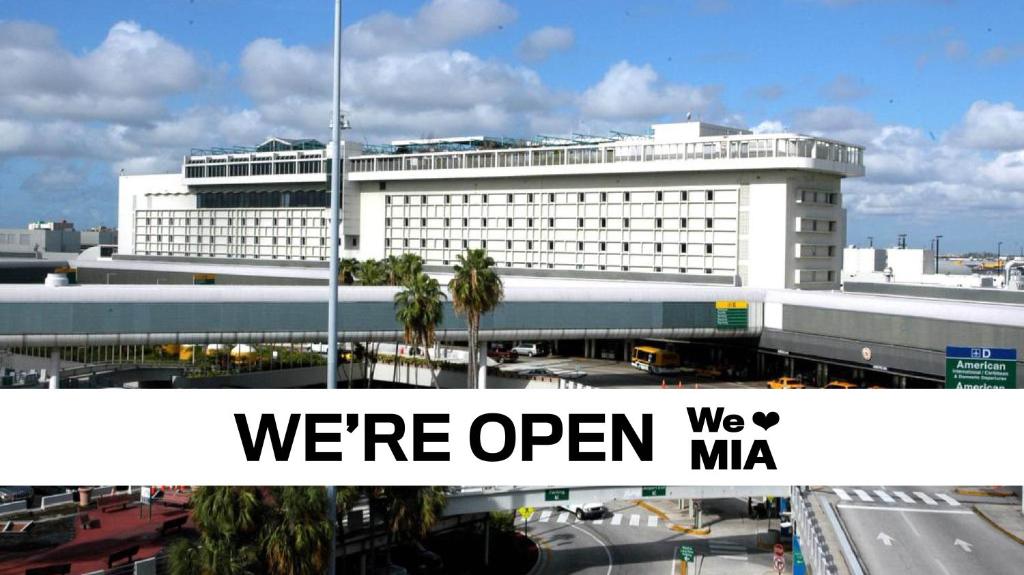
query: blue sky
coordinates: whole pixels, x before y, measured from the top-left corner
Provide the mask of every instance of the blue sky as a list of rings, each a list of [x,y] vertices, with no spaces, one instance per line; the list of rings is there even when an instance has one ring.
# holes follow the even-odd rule
[[[348,135],[365,140],[452,134],[522,135],[644,130],[651,122],[680,119],[689,111],[707,120],[751,127],[819,133],[867,146],[867,178],[845,181],[850,243],[894,243],[897,233],[909,232],[911,245],[923,245],[940,232],[948,250],[993,249],[998,240],[1016,252],[1024,240],[1024,66],[1024,3],[956,0],[834,0],[552,1],[448,0],[373,2],[351,0],[345,4],[345,107],[357,129]],[[21,226],[33,219],[69,218],[81,226],[116,223],[116,174],[173,170],[191,146],[255,143],[270,134],[326,138],[330,85],[329,50],[333,2],[326,0],[157,0],[138,2],[48,0],[0,4],[0,226]]]

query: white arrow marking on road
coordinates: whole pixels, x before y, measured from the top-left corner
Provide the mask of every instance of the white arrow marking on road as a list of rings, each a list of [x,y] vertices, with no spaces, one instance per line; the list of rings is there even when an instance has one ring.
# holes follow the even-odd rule
[[[881,531],[877,536],[877,540],[881,541],[886,546],[891,546],[894,539],[890,536]]]
[[[958,538],[954,541],[954,545],[962,548],[966,553],[971,553],[972,544],[964,541]]]

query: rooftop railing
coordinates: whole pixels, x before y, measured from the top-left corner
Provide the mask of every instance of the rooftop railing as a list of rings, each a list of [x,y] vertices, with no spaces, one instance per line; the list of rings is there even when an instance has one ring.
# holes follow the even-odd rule
[[[581,165],[674,160],[706,160],[797,157],[831,161],[856,166],[863,166],[863,147],[813,137],[772,135],[755,137],[731,137],[710,139],[681,143],[654,143],[649,141],[619,142],[614,145],[557,146],[538,148],[411,154],[363,155],[350,159],[350,171],[354,173],[405,171]]]

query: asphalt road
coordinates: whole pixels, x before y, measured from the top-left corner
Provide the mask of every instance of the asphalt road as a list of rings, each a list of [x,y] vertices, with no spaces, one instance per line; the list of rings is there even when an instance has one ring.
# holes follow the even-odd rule
[[[756,548],[756,537],[750,525],[722,524],[714,527],[712,537],[693,537],[671,530],[669,525],[654,515],[628,502],[621,501],[608,503],[610,514],[600,521],[576,521],[574,517],[557,508],[538,509],[529,525],[529,535],[541,544],[543,566],[539,573],[550,575],[580,574],[585,575],[623,575],[678,574],[680,569],[677,557],[681,543],[692,546],[703,561],[701,575],[775,575],[770,567],[771,553]],[[695,564],[690,575],[698,573]],[[736,508],[746,503],[736,501]]]
[[[915,575],[957,575],[961,574],[1016,575],[1024,572],[1024,548],[977,516],[969,507],[974,498],[958,496],[951,488],[919,486],[898,487],[878,486],[865,487],[822,488],[838,512],[859,557],[870,575],[906,574]]]

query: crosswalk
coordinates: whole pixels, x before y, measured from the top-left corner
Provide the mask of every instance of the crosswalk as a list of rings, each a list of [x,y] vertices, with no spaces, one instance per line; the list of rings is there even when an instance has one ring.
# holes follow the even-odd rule
[[[960,507],[961,503],[946,493],[927,493],[920,491],[913,491],[909,492],[898,490],[873,489],[869,490],[858,488],[837,488],[831,488],[841,502],[861,502],[865,503],[902,504],[921,505],[935,507],[940,506],[939,501],[951,507]]]
[[[630,513],[615,513],[610,516],[579,522],[594,525],[622,526],[636,528],[648,528],[669,527],[668,523],[653,515]],[[529,524],[542,523],[569,524],[578,522],[574,514],[564,511],[540,510],[529,516]],[[516,523],[520,525],[525,522],[522,517],[517,516]]]
[[[726,541],[711,540],[708,544],[711,555],[720,557],[724,559],[742,561],[747,561],[749,557],[747,549],[744,545]]]

